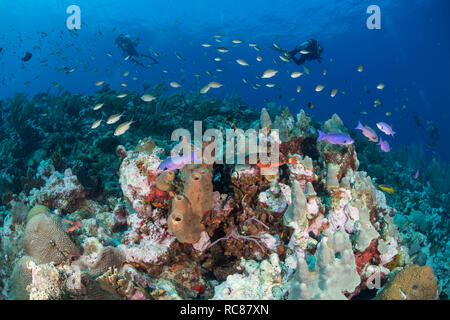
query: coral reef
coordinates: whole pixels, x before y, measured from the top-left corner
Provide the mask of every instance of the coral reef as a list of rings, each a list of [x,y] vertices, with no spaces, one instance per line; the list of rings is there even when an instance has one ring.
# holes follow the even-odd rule
[[[223,100],[205,98],[196,93],[164,95],[165,88],[160,85],[148,90],[157,99],[144,104],[136,92],[130,92],[124,100],[115,99],[117,93],[106,86],[94,96],[82,96],[61,92],[58,96],[38,95],[30,100],[18,94],[7,102],[11,110],[6,123],[1,124],[11,136],[0,143],[0,159],[11,165],[0,172],[2,200],[0,210],[1,233],[0,282],[2,298],[35,299],[357,299],[363,296],[376,297],[373,280],[384,288],[378,292],[377,299],[431,299],[448,295],[448,220],[444,217],[450,205],[448,185],[436,171],[448,172],[447,165],[434,158],[420,179],[414,179],[414,170],[407,165],[424,166],[423,158],[409,161],[396,153],[382,155],[370,145],[355,138],[355,144],[337,145],[317,140],[317,130],[352,134],[336,113],[328,121],[318,122],[301,109],[295,117],[289,109],[271,103],[258,114],[234,96]],[[204,160],[177,169],[162,171],[159,165],[169,156],[178,156],[180,144],[186,144],[186,136],[180,141],[169,141],[172,129],[192,126],[193,114],[202,119],[205,128],[231,129],[240,136],[238,127],[261,129],[257,140],[271,146],[279,143],[280,162],[268,168],[261,163],[208,163]],[[142,123],[120,136],[113,136],[111,127],[101,126],[95,130],[88,129],[94,120],[93,111],[85,106],[103,102],[111,113],[142,109]],[[44,122],[31,111],[35,106],[46,113],[57,103],[63,105]],[[216,145],[214,140],[192,141],[197,150],[204,151]],[[386,194],[376,188],[379,183],[394,184],[397,193]],[[251,156],[246,142],[245,161]],[[413,147],[414,153],[420,158],[420,147]],[[223,155],[226,151],[217,148],[214,155]],[[20,155],[20,161],[10,156],[11,152]],[[64,134],[68,127],[75,135]],[[389,162],[391,171],[383,170]],[[55,123],[65,123],[59,129]],[[280,136],[270,134],[278,130]]]

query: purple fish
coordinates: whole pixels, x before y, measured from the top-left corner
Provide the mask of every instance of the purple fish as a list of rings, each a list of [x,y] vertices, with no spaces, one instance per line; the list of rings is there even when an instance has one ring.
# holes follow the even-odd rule
[[[420,176],[419,170],[417,170],[414,176],[414,178],[415,180],[419,178],[419,174]]]
[[[358,121],[358,125],[355,129],[361,130],[363,135],[369,139],[369,140],[374,142],[378,142],[378,137],[376,133],[373,129],[366,125],[367,126],[363,126],[360,121]]]
[[[383,122],[376,123],[376,124],[380,131],[381,131],[387,135],[391,135],[394,136],[396,132],[393,131],[391,126]]]
[[[349,136],[339,132],[333,132],[326,134],[319,130],[318,129],[319,135],[319,137],[317,141],[326,140],[330,143],[332,144],[343,145],[348,145],[354,143],[354,140]]]
[[[191,155],[181,156],[177,155],[175,156],[171,156],[167,158],[159,165],[158,169],[163,171],[166,170],[171,170],[180,169],[184,168],[185,165],[189,163],[193,163],[201,160],[196,157],[195,153],[200,151],[192,151]]]
[[[390,151],[390,147],[388,142],[387,141],[383,141],[381,137],[380,136],[380,140],[378,144],[379,145],[380,145],[381,150],[385,152],[389,152]]]

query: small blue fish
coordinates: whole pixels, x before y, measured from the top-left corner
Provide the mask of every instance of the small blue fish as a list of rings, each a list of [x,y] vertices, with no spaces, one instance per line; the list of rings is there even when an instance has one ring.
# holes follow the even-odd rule
[[[181,170],[186,164],[201,161],[201,159],[198,159],[195,155],[195,153],[200,151],[192,151],[191,155],[181,156],[172,156],[167,158],[159,165],[158,169],[163,171],[166,170],[172,170],[179,169]]]
[[[343,145],[349,145],[354,143],[354,140],[349,136],[339,132],[333,132],[326,134],[318,129],[319,135],[319,137],[317,141],[326,140],[330,143],[332,144]]]

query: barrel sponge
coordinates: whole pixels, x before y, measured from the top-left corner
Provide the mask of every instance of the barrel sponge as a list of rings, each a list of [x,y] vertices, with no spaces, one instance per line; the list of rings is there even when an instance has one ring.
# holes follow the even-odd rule
[[[204,228],[201,222],[203,215],[211,209],[213,196],[212,176],[210,171],[206,168],[200,167],[193,171],[190,176],[186,179],[183,194],[176,195],[172,201],[172,210],[168,220],[169,230],[174,233],[178,240],[183,243],[196,243],[200,238],[201,233]]]
[[[32,218],[37,215],[43,213],[50,212],[50,211],[46,206],[37,204],[39,205],[35,205],[32,209],[29,210],[27,217],[27,223]]]
[[[29,267],[30,262],[37,262],[31,257],[27,256],[23,256],[22,258],[18,260],[14,267],[12,275],[12,295],[15,300],[29,300],[29,293],[26,288],[31,284],[32,280],[32,275],[30,265]]]
[[[175,188],[174,187],[172,183],[175,177],[175,173],[172,169],[171,171],[165,171],[158,175],[155,182],[156,184],[156,188],[157,188],[162,191],[167,191],[165,192],[171,191]]]
[[[206,168],[201,167],[193,171],[190,177],[187,181],[184,187],[184,193],[191,205],[193,213],[194,214],[202,218],[204,214],[211,210],[213,197],[213,193],[212,176],[210,171]]]
[[[438,285],[433,273],[432,267],[428,266],[411,265],[404,269],[394,276],[391,282],[377,295],[376,299],[383,300],[430,300],[437,299],[438,295]]]
[[[25,229],[24,242],[24,246],[27,254],[42,263],[48,263],[53,262],[56,264],[60,264],[72,255],[79,255],[80,251],[65,232],[62,225],[60,218],[49,213],[45,213],[36,215],[28,221]]]

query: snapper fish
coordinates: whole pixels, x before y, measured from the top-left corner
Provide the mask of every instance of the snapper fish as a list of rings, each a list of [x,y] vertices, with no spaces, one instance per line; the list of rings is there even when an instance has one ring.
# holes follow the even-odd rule
[[[219,88],[223,86],[222,84],[216,81],[213,81],[211,82],[207,85],[211,88]]]
[[[316,92],[320,92],[324,89],[324,85],[317,85],[315,89]]]
[[[229,50],[224,47],[218,47],[217,50],[218,51],[222,53],[227,53]]]
[[[203,94],[207,93],[210,89],[211,87],[210,88],[209,84],[205,85],[205,86],[201,88],[200,93]]]
[[[109,117],[106,122],[108,124],[113,124],[120,120],[120,118],[125,114],[123,113],[121,114],[114,114]]]
[[[333,89],[331,92],[330,96],[334,98],[336,95],[338,91],[338,89]]]
[[[190,155],[182,156],[177,155],[175,156],[171,156],[167,158],[162,162],[159,164],[158,169],[162,171],[167,170],[171,171],[169,170],[183,169],[186,164],[202,161],[200,160],[202,159],[198,159],[195,154],[200,151],[198,150],[194,150]]]
[[[31,59],[32,55],[30,52],[26,52],[26,55],[25,53],[24,57],[21,58],[22,61],[25,62],[29,61]]]
[[[287,63],[288,62],[290,61],[290,58],[286,56],[282,55],[279,56],[279,57],[282,61]]]
[[[319,130],[318,129],[319,135],[319,139],[318,137],[317,141],[327,140],[328,142],[332,144],[343,145],[349,145],[354,143],[354,140],[349,136],[345,134],[338,132],[331,132],[327,134]]]
[[[395,132],[392,130],[392,126],[389,125],[384,122],[378,122],[376,124],[379,130],[386,134],[386,135],[390,135],[394,136],[396,132]]]
[[[96,104],[93,108],[93,110],[98,110],[103,107],[104,103],[100,103]]]
[[[134,123],[135,122],[131,120],[126,122],[125,122],[119,125],[116,129],[114,133],[114,136],[119,136],[125,133],[130,127],[132,123]]]
[[[381,150],[385,152],[389,152],[390,150],[390,146],[388,142],[387,141],[383,141],[381,137],[380,136],[380,140],[378,144],[379,145]]]
[[[363,126],[359,120],[358,122],[358,126],[354,129],[361,130],[363,135],[369,139],[369,140],[374,142],[378,142],[378,137],[376,133],[373,129],[366,125],[367,126]]]
[[[145,94],[141,96],[141,100],[143,100],[145,102],[150,102],[156,99],[153,95],[149,94]]]
[[[249,64],[243,59],[237,59],[236,61],[239,65],[244,66],[249,66]]]
[[[376,107],[380,105],[382,105],[382,104],[381,100],[377,99],[374,101],[374,107]]]
[[[307,75],[310,75],[311,72],[309,67],[308,67],[304,65],[303,66],[304,70]]]
[[[272,44],[273,48],[275,48],[276,50],[280,50],[278,51],[282,50],[280,46],[278,44],[274,43]]]
[[[277,74],[278,72],[277,70],[271,69],[267,69],[267,71],[266,69],[261,77],[262,78],[271,78]]]
[[[182,86],[180,84],[174,81],[172,81],[171,83],[170,81],[170,86],[174,88],[179,88]]]
[[[100,120],[97,120],[92,124],[91,129],[95,129],[100,126],[100,125],[102,121],[102,119],[98,119]]]

